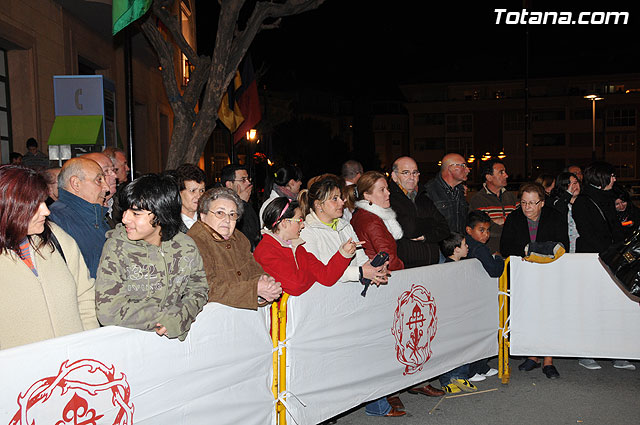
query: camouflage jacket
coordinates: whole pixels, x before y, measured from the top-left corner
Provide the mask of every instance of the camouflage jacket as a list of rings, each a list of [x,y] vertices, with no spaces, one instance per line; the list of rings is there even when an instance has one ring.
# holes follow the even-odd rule
[[[191,238],[181,233],[157,247],[144,241],[132,241],[128,239],[123,224],[118,224],[116,228],[107,232],[107,240],[103,249],[95,283],[96,287],[96,302],[98,319],[102,325],[114,325],[150,331],[159,323],[165,327],[169,338],[185,339],[192,323],[207,302],[208,294],[208,286],[202,259],[196,246]]]

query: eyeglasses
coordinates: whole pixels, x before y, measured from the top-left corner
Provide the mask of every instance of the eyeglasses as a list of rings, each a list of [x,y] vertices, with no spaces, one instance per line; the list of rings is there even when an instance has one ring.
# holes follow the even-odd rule
[[[213,214],[219,219],[224,220],[227,216],[233,221],[237,221],[239,217],[238,213],[234,211],[227,213],[226,212],[221,210],[215,211],[213,211],[209,210],[209,212]]]
[[[420,175],[420,172],[416,170],[413,171],[405,170],[398,173],[402,175],[405,177],[411,176],[416,177]]]
[[[467,164],[465,163],[456,163],[454,164],[450,164],[450,166],[461,167],[468,168]]]
[[[304,221],[304,218],[286,218],[288,219],[284,219],[284,220],[296,223],[300,223]]]
[[[538,204],[543,201],[541,200],[537,201],[521,201],[520,204],[525,207],[532,207],[538,205]]]
[[[252,180],[252,178],[248,177],[243,177],[239,179],[235,179],[232,181],[241,182],[251,182]]]

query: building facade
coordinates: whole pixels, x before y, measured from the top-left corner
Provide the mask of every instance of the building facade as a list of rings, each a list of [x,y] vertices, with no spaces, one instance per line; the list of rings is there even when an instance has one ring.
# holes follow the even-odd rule
[[[55,118],[53,80],[54,75],[99,74],[113,82],[116,89],[116,122],[121,146],[127,149],[125,102],[125,88],[123,34],[111,35],[111,1],[63,0],[5,0],[0,11],[0,141],[3,145],[2,152],[15,151],[22,153],[26,152],[26,140],[31,137],[36,138],[43,152],[47,153],[47,141]],[[135,171],[142,173],[160,171],[164,168],[171,136],[173,115],[166,96],[156,58],[144,37],[136,30],[132,40],[133,96]],[[183,33],[188,42],[195,47],[195,9],[192,0],[177,1],[175,13],[180,14]],[[179,81],[188,78],[188,67],[182,54],[176,50],[176,74]],[[0,162],[7,163],[9,159],[3,154]]]
[[[615,75],[530,79],[528,86],[529,97],[525,102],[525,81],[517,80],[405,85],[401,88],[407,100],[406,107],[409,112],[409,153],[419,161],[422,169],[435,175],[439,161],[446,152],[457,152],[470,159],[471,155],[477,160],[470,163],[473,181],[478,183],[482,180],[478,173],[480,158],[488,153],[493,157],[504,151],[507,168],[514,181],[544,173],[556,174],[569,164],[587,165],[594,158],[614,164],[619,179],[629,181],[639,179],[637,141],[638,137],[637,112],[640,105],[640,74]],[[595,93],[604,99],[595,103],[595,146],[593,142],[593,103],[584,97]]]

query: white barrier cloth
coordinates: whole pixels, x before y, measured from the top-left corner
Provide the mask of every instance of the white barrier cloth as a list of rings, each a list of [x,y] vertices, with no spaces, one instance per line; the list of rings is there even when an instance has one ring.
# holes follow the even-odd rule
[[[615,283],[600,263],[597,254],[565,254],[555,262],[547,264],[534,264],[523,261],[518,257],[512,257],[510,263],[510,279],[511,291],[510,354],[515,355],[545,355],[565,357],[640,359],[640,305],[628,298]]]
[[[269,424],[275,422],[274,401],[271,391],[272,363],[272,349],[266,317],[267,308],[259,311],[239,310],[210,302],[201,312],[184,342],[159,337],[154,333],[115,327],[107,327],[6,350],[0,351],[0,423],[14,425],[119,424],[177,425],[212,424]]]
[[[477,259],[393,272],[388,285],[369,288],[366,297],[359,296],[363,286],[355,283],[339,283],[329,288],[317,284],[300,297],[291,297],[288,302],[287,331],[287,389],[308,406],[304,407],[294,398],[289,396],[290,415],[287,423],[315,424],[360,404],[437,376],[460,365],[497,354],[498,306],[497,302],[498,280],[488,276]]]

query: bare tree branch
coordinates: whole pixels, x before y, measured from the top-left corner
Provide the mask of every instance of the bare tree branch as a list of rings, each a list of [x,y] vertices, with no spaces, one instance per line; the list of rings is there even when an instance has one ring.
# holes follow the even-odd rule
[[[173,55],[173,46],[165,40],[156,26],[154,20],[153,15],[150,15],[143,21],[141,26],[146,37],[156,52],[162,69],[161,73],[167,96],[174,112],[178,112],[182,109],[181,94],[178,88],[174,72]]]
[[[200,60],[198,56],[191,46],[186,41],[181,30],[180,17],[171,15],[169,11],[174,2],[173,0],[157,0],[152,3],[153,13],[159,18],[169,31],[174,41],[178,47],[191,63],[197,66]]]
[[[211,58],[199,56],[186,41],[181,30],[180,17],[172,14],[175,0],[152,0],[152,14],[142,22],[142,30],[158,56],[162,71],[163,82],[174,114],[174,123],[167,167],[172,168],[184,162],[195,162],[202,153],[207,141],[215,128],[218,115],[218,107],[242,60],[259,31],[278,28],[282,17],[298,14],[319,7],[325,0],[286,0],[280,3],[258,0],[242,32],[238,28],[238,22],[245,0],[219,0],[220,12],[218,19],[214,50]],[[174,54],[174,44],[182,51],[194,68],[189,77],[189,81],[182,95],[175,75]],[[166,41],[156,25],[154,14],[169,31],[172,40]],[[204,89],[204,94],[197,113],[194,111]]]

